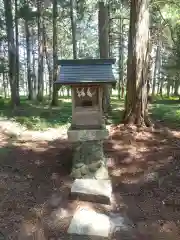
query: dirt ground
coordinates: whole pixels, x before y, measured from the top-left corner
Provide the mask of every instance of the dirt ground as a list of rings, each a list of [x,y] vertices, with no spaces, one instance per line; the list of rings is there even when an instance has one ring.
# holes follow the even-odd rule
[[[180,132],[163,127],[159,128],[159,126],[153,129],[137,129],[132,127],[126,128],[122,125],[111,127],[109,140],[104,143],[104,147],[105,153],[108,159],[109,172],[111,176],[113,185],[113,202],[112,206],[108,206],[89,203],[89,207],[94,208],[98,211],[107,213],[113,211],[115,214],[120,212],[127,214],[133,223],[134,229],[134,236],[123,239],[153,240],[157,239],[172,240],[180,239],[180,146]],[[51,140],[36,138],[19,135],[11,134],[1,129],[0,136],[0,239],[68,239],[66,232],[74,211],[78,207],[86,203],[78,201],[73,201],[68,199],[72,180],[69,176],[71,167],[72,151],[72,147],[65,137],[60,134],[59,138]],[[121,239],[117,233],[111,239]],[[33,238],[26,238],[27,234],[35,236]]]

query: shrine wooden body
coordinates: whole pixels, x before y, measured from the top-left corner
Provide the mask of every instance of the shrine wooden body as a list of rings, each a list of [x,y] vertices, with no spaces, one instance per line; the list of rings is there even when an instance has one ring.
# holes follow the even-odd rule
[[[79,84],[71,86],[72,100],[72,128],[75,129],[97,129],[101,128],[104,122],[103,120],[102,103],[102,98],[103,90],[102,85],[84,84],[77,85]]]

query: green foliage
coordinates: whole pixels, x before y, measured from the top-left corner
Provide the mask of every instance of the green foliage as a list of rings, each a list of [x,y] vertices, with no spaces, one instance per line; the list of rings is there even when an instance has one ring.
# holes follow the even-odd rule
[[[5,101],[1,96],[0,98],[0,109],[2,109],[5,105]]]
[[[113,96],[111,99],[111,103],[112,109],[111,113],[109,115],[107,122],[107,124],[119,124],[121,121],[123,117],[124,103],[124,101],[119,101],[117,97]]]
[[[14,111],[10,107],[9,100],[5,100],[2,98],[0,98],[0,107],[1,117],[5,117],[19,123],[23,126],[30,130],[44,130],[50,128],[57,128],[61,127],[66,128],[70,124],[72,111],[71,110],[71,102],[70,98],[61,98],[60,101],[59,107],[50,108],[47,102],[44,102],[38,106],[36,103],[27,101],[24,97],[21,100],[21,106]],[[157,121],[163,122],[169,125],[172,125],[176,127],[180,127],[180,102],[178,98],[173,96],[169,98],[163,95],[163,101],[158,94],[155,98],[155,103],[151,105],[150,112],[152,118]],[[108,117],[106,124],[117,124],[121,123],[124,111],[124,100],[119,101],[115,95],[111,99],[112,110]]]
[[[161,100],[157,102],[157,103],[152,106],[151,113],[152,117],[157,121],[163,122],[169,125],[173,125],[176,127],[180,127],[180,101],[178,100],[164,99],[166,100]]]
[[[6,117],[15,121],[26,127],[28,129],[37,130],[41,130],[49,128],[56,128],[58,127],[65,126],[70,123],[71,117],[71,102],[66,99],[62,99],[60,102],[60,107],[54,108],[50,108],[48,104],[47,103],[43,103],[38,106],[36,105],[38,104],[22,99],[21,100],[21,107],[18,108],[14,111],[13,112],[8,103],[9,102],[5,102],[3,106],[0,105],[1,118],[2,117]]]
[[[38,14],[37,11],[32,11],[32,10],[29,6],[28,4],[24,4],[19,10],[18,15],[18,17],[23,19],[29,21],[37,17]]]

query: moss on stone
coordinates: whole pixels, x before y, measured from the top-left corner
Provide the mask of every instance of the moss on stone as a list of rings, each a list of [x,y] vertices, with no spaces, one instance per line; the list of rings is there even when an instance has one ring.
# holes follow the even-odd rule
[[[72,176],[75,178],[91,178],[108,179],[108,171],[106,167],[106,160],[104,156],[103,147],[103,142],[99,140],[95,140],[97,141],[89,141],[77,142],[74,146],[73,165]]]

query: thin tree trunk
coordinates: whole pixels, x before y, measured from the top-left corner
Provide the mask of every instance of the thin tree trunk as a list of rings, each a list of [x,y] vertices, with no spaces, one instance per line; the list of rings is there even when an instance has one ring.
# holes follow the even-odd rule
[[[157,45],[156,52],[155,64],[154,71],[153,82],[152,89],[152,95],[154,98],[155,93],[156,83],[157,82],[158,68],[160,60],[160,49],[159,40]]]
[[[31,71],[31,56],[30,41],[30,32],[28,24],[28,22],[29,21],[25,20],[25,24],[26,40],[26,47],[27,63],[27,72],[28,88],[28,99],[31,100],[33,99],[33,89],[31,77],[32,76]]]
[[[35,44],[34,37],[33,37],[35,34],[35,32],[32,28],[32,35],[34,35],[30,37],[32,37],[32,81],[33,95],[33,99],[35,99],[37,94],[37,78],[35,69],[36,61],[34,46]]]
[[[109,17],[108,6],[103,3],[105,2],[99,2],[99,14],[98,19],[99,25],[99,42],[100,58],[108,58],[109,56],[109,33],[108,29]],[[107,84],[105,84],[103,88],[103,102],[102,107],[103,105],[103,110],[104,114],[106,114],[111,110],[110,99],[110,95],[111,89],[109,85]]]
[[[11,94],[11,103],[13,107],[18,106],[20,103],[19,93],[18,89],[19,90],[17,82],[16,73],[16,50],[14,36],[13,24],[12,9],[12,4],[11,0],[4,0],[5,17],[6,21],[6,27],[8,42],[8,51],[9,69],[9,79]]]
[[[67,86],[67,96],[70,97],[70,87]]]
[[[18,93],[19,96],[19,36],[18,23],[19,25],[18,16],[18,0],[15,0],[15,25],[16,41],[16,90]]]
[[[175,82],[174,87],[174,96],[179,96],[179,84],[180,86],[179,73],[178,75],[177,73]]]
[[[165,79],[161,78],[160,83],[159,93],[162,98],[163,98],[163,90],[164,80]]]
[[[42,7],[43,7],[42,4],[41,0],[37,0],[38,16],[38,87],[37,100],[39,101],[43,101],[44,87],[43,75],[44,63],[44,48],[43,31],[43,24]]]
[[[169,99],[170,95],[171,83],[171,82],[172,81],[168,78],[167,86],[166,90],[167,88],[167,96]]]
[[[130,20],[129,37],[128,52],[127,75],[127,91],[125,104],[124,123],[129,124],[135,124],[139,126],[145,125],[148,126],[150,125],[150,121],[148,117],[147,98],[148,87],[149,51],[149,0],[132,0],[131,3]]]
[[[73,58],[76,59],[77,59],[77,47],[76,32],[76,17],[74,13],[75,9],[76,9],[75,6],[75,1],[77,0],[70,0],[70,15],[71,23],[72,37],[73,53]]]
[[[7,97],[7,88],[5,80],[5,72],[3,70],[3,84],[4,94],[5,100]]]
[[[57,0],[54,0],[53,5],[53,81],[54,83],[57,79],[57,72],[58,68],[57,61],[57,17],[58,13],[57,8]],[[53,91],[52,102],[52,106],[57,106],[58,104],[58,89],[57,85],[53,84]]]
[[[46,33],[45,26],[43,27],[44,29],[44,43],[45,49],[46,61],[48,69],[49,77],[49,97],[51,100],[52,94],[53,78],[53,65],[50,54],[49,55],[47,44],[47,35]]]
[[[108,56],[111,57],[113,56],[113,33],[112,35],[113,29],[113,23],[111,19],[112,10],[111,5],[111,3],[109,3],[107,7],[108,9],[108,18],[109,22],[108,27],[108,38],[109,44],[108,42],[109,47],[109,51]]]
[[[124,46],[123,35],[123,20],[121,16],[120,17],[120,32],[119,47],[119,74],[118,89],[118,98],[120,101],[121,95],[121,88],[123,84],[123,73],[124,57],[124,48],[123,44]]]

